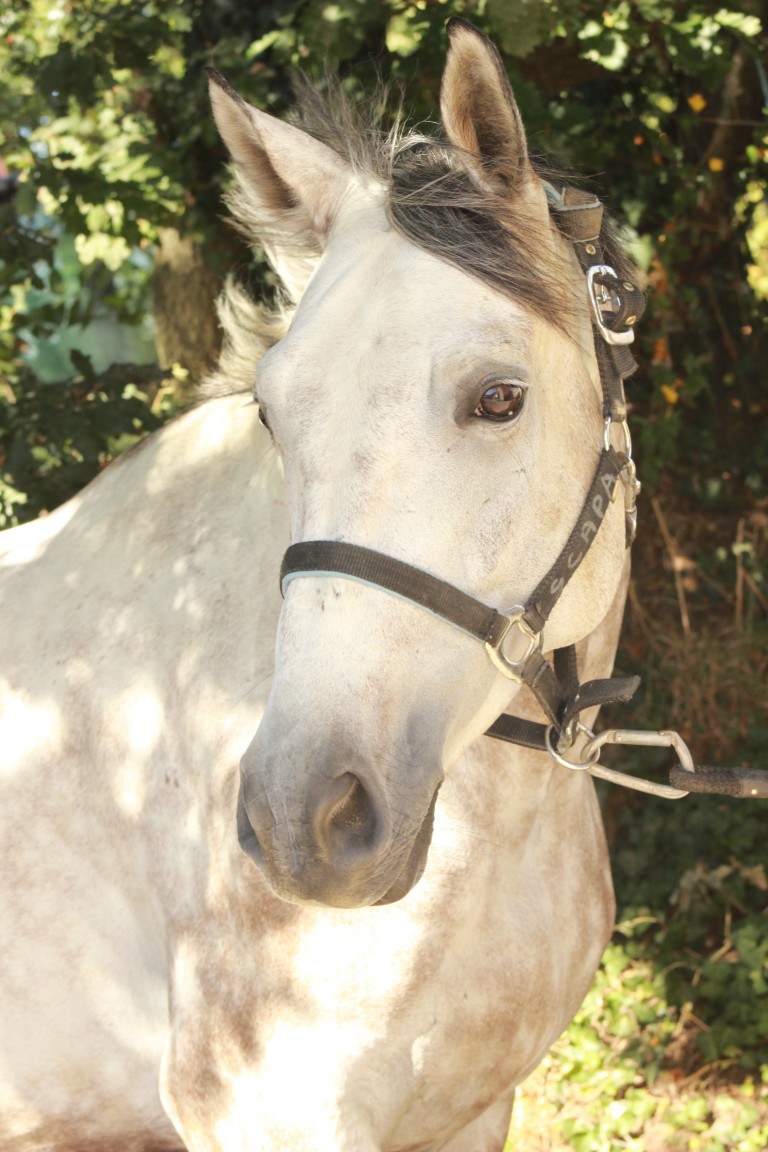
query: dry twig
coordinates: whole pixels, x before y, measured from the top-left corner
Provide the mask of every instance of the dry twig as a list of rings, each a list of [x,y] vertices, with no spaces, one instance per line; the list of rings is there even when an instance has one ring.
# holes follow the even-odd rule
[[[653,497],[651,503],[666,547],[669,555],[673,573],[679,608],[682,628],[686,639],[690,637],[691,630],[690,621],[682,575],[682,571],[685,566],[685,559],[677,547],[668,527],[659,502],[657,498]]]

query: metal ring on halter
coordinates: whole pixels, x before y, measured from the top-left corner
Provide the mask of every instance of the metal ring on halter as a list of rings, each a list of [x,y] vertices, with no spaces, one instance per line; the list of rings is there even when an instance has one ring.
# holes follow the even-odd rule
[[[612,426],[616,426],[622,429],[624,437],[624,445],[623,449],[616,449],[626,457],[628,461],[632,461],[632,443],[631,436],[627,419],[624,417],[618,420],[608,415],[604,422],[604,432],[603,443],[607,452],[610,448],[610,431]]]
[[[545,741],[547,750],[552,758],[560,765],[572,770],[590,770],[597,762],[599,758],[600,752],[599,748],[594,748],[589,759],[583,762],[576,762],[570,761],[560,754],[553,746],[551,740],[551,736],[554,726],[550,724],[546,729],[545,734]],[[594,734],[589,730],[579,725],[590,737],[594,738]]]

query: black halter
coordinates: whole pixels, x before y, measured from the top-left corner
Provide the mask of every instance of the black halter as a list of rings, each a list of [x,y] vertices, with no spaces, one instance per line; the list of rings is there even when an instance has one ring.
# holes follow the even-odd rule
[[[571,768],[585,768],[599,776],[673,799],[692,791],[715,791],[733,795],[768,795],[768,775],[735,769],[696,769],[682,740],[674,733],[636,733],[612,730],[597,737],[577,723],[579,714],[590,707],[630,700],[640,683],[639,677],[599,679],[579,684],[575,645],[554,651],[552,665],[542,655],[542,631],[562,592],[584,558],[619,487],[623,488],[627,547],[633,542],[636,526],[636,497],[639,492],[626,417],[624,381],[637,367],[627,345],[634,339],[633,327],[645,308],[643,294],[630,280],[621,280],[611,266],[604,264],[600,238],[602,206],[598,200],[571,188],[559,193],[547,186],[550,207],[561,231],[572,242],[580,264],[586,275],[603,400],[604,439],[594,476],[573,529],[557,559],[525,602],[502,613],[442,580],[407,563],[365,547],[338,541],[308,541],[290,545],[283,559],[280,578],[282,593],[290,579],[311,575],[338,575],[381,588],[420,606],[481,641],[498,670],[513,681],[527,685],[535,695],[549,723],[541,724],[503,713],[485,735],[550,753],[556,761]],[[606,742],[672,746],[677,752],[681,764],[670,772],[671,787],[639,780],[596,766],[600,746]],[[580,747],[585,762],[577,763],[565,758],[580,731],[592,739]],[[613,446],[614,429],[618,429],[619,447]]]

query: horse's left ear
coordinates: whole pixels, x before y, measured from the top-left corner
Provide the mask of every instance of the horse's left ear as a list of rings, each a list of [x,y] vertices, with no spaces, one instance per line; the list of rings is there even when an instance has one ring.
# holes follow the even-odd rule
[[[521,192],[536,179],[529,161],[524,127],[500,55],[490,40],[476,28],[462,18],[454,17],[448,23],[450,44],[441,86],[441,116],[449,141],[467,155],[474,174],[481,182],[495,186],[502,185],[510,192]]]

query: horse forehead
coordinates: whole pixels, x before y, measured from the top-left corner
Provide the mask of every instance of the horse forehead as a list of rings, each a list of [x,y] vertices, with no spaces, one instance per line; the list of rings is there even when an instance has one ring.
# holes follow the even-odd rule
[[[526,337],[530,328],[530,318],[516,305],[470,275],[424,251],[397,232],[388,221],[382,201],[372,197],[342,214],[326,253],[308,287],[288,339],[283,342],[297,360],[314,369],[320,351],[324,363],[377,353],[377,357],[412,360],[414,352],[439,351],[442,346],[464,346],[468,340],[484,343],[517,319]]]

